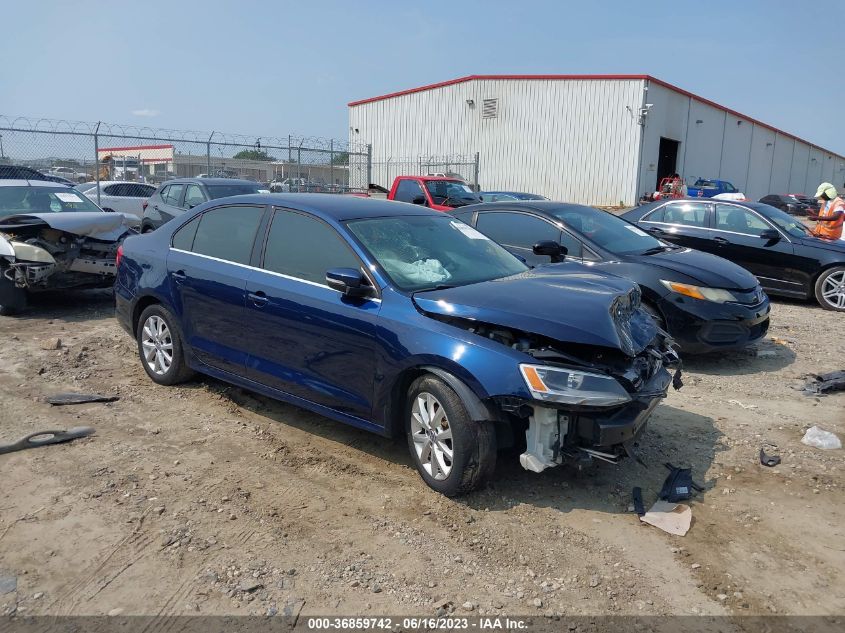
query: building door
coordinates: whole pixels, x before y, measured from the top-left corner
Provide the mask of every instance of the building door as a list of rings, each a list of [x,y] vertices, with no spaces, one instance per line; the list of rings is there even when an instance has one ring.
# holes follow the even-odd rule
[[[680,142],[672,139],[661,137],[659,145],[659,155],[657,169],[657,179],[655,185],[655,191],[659,190],[660,183],[662,179],[675,173],[677,168],[677,159]]]

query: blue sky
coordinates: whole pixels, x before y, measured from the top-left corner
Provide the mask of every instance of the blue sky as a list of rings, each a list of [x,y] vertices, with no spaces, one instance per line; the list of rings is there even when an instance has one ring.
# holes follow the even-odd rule
[[[650,74],[840,153],[845,153],[845,1],[654,2],[609,1],[585,3],[522,1],[392,2],[377,0],[271,2],[175,1],[102,2],[45,0],[27,3],[4,2],[0,60],[0,114],[96,121],[274,136],[293,134],[347,137],[347,101],[471,74],[597,73]]]

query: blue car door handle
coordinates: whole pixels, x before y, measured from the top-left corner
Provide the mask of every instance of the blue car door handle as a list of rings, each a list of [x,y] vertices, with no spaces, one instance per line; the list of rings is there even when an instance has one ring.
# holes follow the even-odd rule
[[[175,282],[180,283],[181,283],[186,280],[186,275],[184,271],[182,270],[178,270],[174,272],[173,271],[172,276]]]
[[[727,239],[720,237],[714,237],[714,242],[715,242],[720,245],[726,245],[729,243]]]
[[[248,293],[248,297],[255,307],[263,307],[268,301],[266,294],[262,291],[258,291],[254,293]]]

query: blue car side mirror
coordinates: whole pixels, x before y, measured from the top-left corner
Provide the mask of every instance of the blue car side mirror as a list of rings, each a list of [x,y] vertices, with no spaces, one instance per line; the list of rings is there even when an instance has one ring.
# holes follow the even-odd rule
[[[327,271],[325,278],[329,287],[342,293],[346,297],[361,298],[369,296],[372,292],[372,288],[364,283],[365,279],[363,275],[359,270],[352,268],[335,268]]]

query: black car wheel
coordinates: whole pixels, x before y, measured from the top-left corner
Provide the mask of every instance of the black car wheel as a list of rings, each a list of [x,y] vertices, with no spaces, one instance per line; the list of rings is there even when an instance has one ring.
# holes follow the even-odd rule
[[[815,296],[818,302],[824,309],[845,312],[845,266],[837,266],[824,271],[817,280],[815,286]]]
[[[496,458],[496,441],[495,430],[492,424],[473,421],[459,396],[438,377],[426,375],[417,379],[409,389],[406,411],[406,430],[409,449],[417,469],[427,485],[436,491],[450,497],[464,494],[481,486],[494,473]]]
[[[16,287],[13,283],[3,276],[0,271],[0,316],[10,316],[18,313],[25,309],[27,304],[27,294],[25,289]]]
[[[137,325],[136,338],[140,357],[144,368],[149,377],[155,382],[162,385],[173,385],[187,380],[195,373],[188,366],[185,359],[181,334],[175,317],[161,305],[151,305],[143,311]]]

